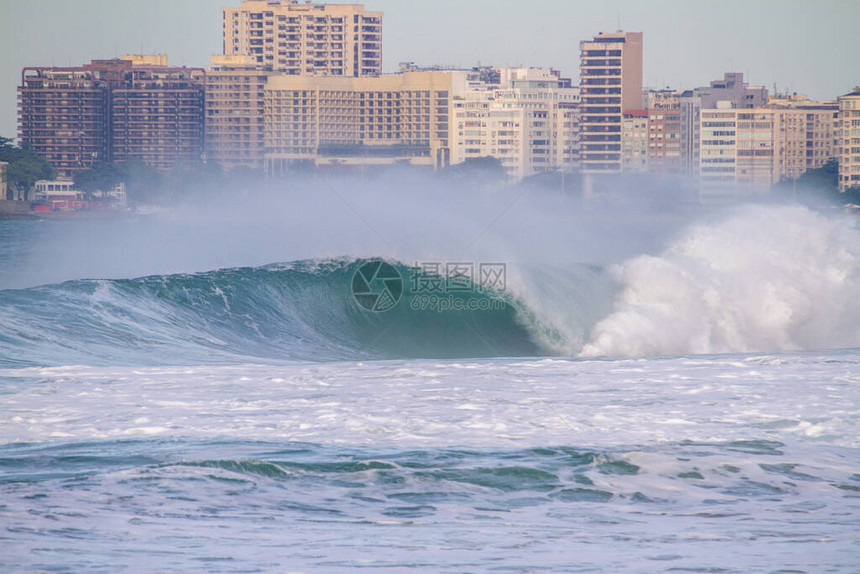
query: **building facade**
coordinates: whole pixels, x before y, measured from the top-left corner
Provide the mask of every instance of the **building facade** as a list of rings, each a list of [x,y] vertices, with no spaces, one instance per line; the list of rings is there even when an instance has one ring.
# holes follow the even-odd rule
[[[622,130],[622,171],[627,172],[648,172],[649,119],[647,110],[628,110],[623,113]]]
[[[838,123],[838,104],[834,101],[825,102],[813,101],[800,94],[787,95],[770,97],[767,107],[774,110],[774,160],[776,175],[779,180],[788,179],[796,179],[806,171],[823,167],[829,160],[837,155],[837,142],[836,131]]]
[[[554,170],[569,171],[579,165],[579,89],[571,86],[571,81],[562,77],[558,71],[535,68],[499,68],[497,74],[489,75],[497,81],[487,82],[473,77],[464,95],[453,99],[451,135],[451,163],[455,164],[481,157],[493,157],[499,159],[508,176],[515,180],[542,172]]]
[[[265,88],[265,160],[267,174],[278,175],[290,170],[293,163],[309,161],[319,165],[367,165],[406,162],[415,165],[442,167],[450,164],[449,113],[453,96],[465,92],[465,72],[415,72],[377,77],[321,77],[278,75],[270,77]]]
[[[382,12],[366,11],[362,4],[328,4],[300,3],[296,0],[243,0],[239,7],[223,8],[223,54],[228,56],[241,55],[251,57],[261,67],[291,75],[347,76],[351,77],[376,76],[382,74]]]
[[[642,33],[601,33],[591,40],[580,42],[581,68],[581,111],[582,169],[585,174],[603,174],[620,172],[622,168],[622,120],[624,111],[642,109]]]
[[[204,118],[205,72],[201,69],[142,65],[131,67],[122,85],[112,88],[109,93],[110,105],[109,127],[110,145],[109,160],[114,162],[141,161],[161,171],[168,170],[178,164],[198,164],[203,160],[204,146]]]
[[[679,112],[681,129],[680,140],[680,168],[682,176],[686,177],[689,182],[694,182],[698,180],[700,163],[701,115],[702,103],[700,97],[687,95],[681,98],[679,104]]]
[[[715,109],[701,109],[698,179],[703,199],[713,198],[725,193],[753,193],[760,191],[781,180],[795,179],[808,170],[822,167],[834,154],[834,122],[835,104],[826,102],[795,101],[789,105],[784,102],[774,101],[766,107],[735,109],[729,101],[718,102]]]
[[[711,109],[716,107],[717,102],[724,101],[732,102],[733,107],[740,108],[755,108],[764,107],[768,102],[768,93],[766,87],[759,85],[751,85],[745,82],[743,73],[735,72],[726,72],[723,79],[711,81],[709,86],[692,89],[692,95],[701,97],[703,109]]]
[[[206,160],[217,162],[221,167],[228,170],[240,166],[252,169],[262,169],[264,164],[265,142],[265,89],[268,79],[273,73],[261,69],[250,56],[212,56],[212,66],[207,72],[205,115]]]
[[[717,109],[701,109],[700,120],[699,164],[698,168],[700,197],[705,204],[728,194],[734,194],[737,154],[737,113],[727,105]]]
[[[701,125],[700,110],[717,108],[720,102],[728,102],[731,108],[759,108],[767,105],[768,97],[766,87],[745,84],[742,73],[725,73],[723,79],[711,81],[709,86],[683,91],[679,101],[681,125],[681,169],[683,174],[694,181],[699,177],[698,169],[701,164],[699,145],[701,134],[696,134]]]
[[[70,175],[76,171],[90,167],[95,161],[108,161],[110,156],[108,125],[109,117],[109,90],[120,83],[123,76],[131,67],[131,62],[117,61],[109,64],[94,62],[87,66],[62,68],[25,68],[22,72],[21,83],[18,89],[18,134],[21,144],[49,162],[62,175]]]
[[[662,176],[678,176],[681,172],[681,119],[680,96],[678,92],[663,90],[664,91],[646,93],[646,100],[648,119],[648,169],[651,173]]]
[[[860,86],[852,91],[838,98],[838,106],[839,168],[838,174],[839,190],[843,192],[852,187],[860,187]]]
[[[203,150],[203,108],[205,72],[201,69],[152,65],[148,62],[167,62],[164,56],[142,57],[95,61],[80,67],[24,68],[19,88],[18,117],[20,142],[53,165],[61,176],[69,177],[78,171],[89,168],[96,162],[139,159],[161,169],[169,169],[176,160],[199,160]]]

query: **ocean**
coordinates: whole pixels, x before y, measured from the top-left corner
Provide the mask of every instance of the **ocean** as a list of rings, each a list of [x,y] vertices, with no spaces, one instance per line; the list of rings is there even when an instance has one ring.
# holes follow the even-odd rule
[[[492,219],[519,198],[491,196],[468,218],[436,217],[431,208],[398,219],[397,197],[387,197],[384,215],[346,223],[357,214],[380,213],[355,194],[313,203],[291,216],[152,215],[125,221],[0,221],[0,572],[858,572],[860,548],[860,228],[843,215],[794,205],[750,205],[668,219],[660,214],[587,213],[573,225],[559,198],[532,200]],[[471,248],[456,252],[454,237]]]

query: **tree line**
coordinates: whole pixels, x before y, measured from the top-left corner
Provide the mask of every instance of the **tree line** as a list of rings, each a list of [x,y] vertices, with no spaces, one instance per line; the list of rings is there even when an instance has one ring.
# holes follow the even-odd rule
[[[55,171],[49,163],[30,150],[16,146],[11,139],[0,136],[0,162],[6,162],[7,196],[0,198],[9,200],[19,198],[25,200],[29,200],[29,195],[36,181],[43,179],[54,179]]]

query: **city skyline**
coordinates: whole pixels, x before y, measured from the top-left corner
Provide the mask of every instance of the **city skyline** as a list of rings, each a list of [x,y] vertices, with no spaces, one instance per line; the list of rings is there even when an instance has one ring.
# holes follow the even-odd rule
[[[571,78],[578,79],[579,43],[600,31],[642,31],[644,36],[644,85],[682,89],[704,85],[727,71],[743,71],[748,82],[806,94],[815,99],[834,99],[860,82],[860,64],[847,50],[828,50],[828,46],[848,45],[851,25],[860,15],[859,4],[838,0],[820,3],[760,1],[748,6],[736,1],[693,3],[671,0],[643,3],[621,0],[605,3],[538,1],[528,3],[442,0],[434,3],[432,11],[421,5],[406,6],[390,0],[363,3],[368,9],[383,11],[383,73],[395,72],[399,61],[414,61],[418,64],[469,67],[477,64],[555,67]],[[144,4],[86,0],[63,2],[13,0],[0,6],[4,55],[0,62],[0,135],[16,138],[15,93],[23,66],[81,65],[92,59],[117,57],[127,53],[165,53],[172,65],[208,66],[210,55],[221,52],[221,8],[240,4],[238,0],[190,0],[179,4],[158,0]],[[803,36],[798,36],[798,21],[804,24]]]

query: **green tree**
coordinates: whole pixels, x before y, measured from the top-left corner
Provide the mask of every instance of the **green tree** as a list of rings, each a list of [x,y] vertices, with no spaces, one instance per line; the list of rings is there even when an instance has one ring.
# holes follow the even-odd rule
[[[155,202],[161,193],[164,185],[163,176],[154,168],[148,164],[140,160],[130,160],[119,164],[119,165],[125,176],[126,189],[128,200],[133,203],[151,203]]]
[[[776,184],[773,188],[776,193],[783,196],[791,196],[801,200],[826,201],[843,205],[853,204],[860,205],[860,188],[852,187],[840,193],[839,188],[838,159],[832,157],[825,165],[819,168],[808,170],[795,180],[783,180]]]
[[[92,197],[92,194],[96,192],[105,192],[110,190],[127,180],[127,175],[121,165],[104,162],[98,162],[91,168],[77,172],[74,177],[75,187],[87,193],[88,197]]]
[[[439,172],[442,177],[457,180],[467,185],[473,186],[496,185],[502,183],[507,179],[507,175],[500,159],[489,156],[474,158],[468,158],[464,162],[446,167]]]
[[[7,179],[10,185],[7,199],[12,199],[15,190],[27,201],[29,194],[36,181],[42,179],[52,179],[56,176],[53,167],[45,160],[39,157],[35,153],[28,149],[15,146],[11,139],[0,136],[0,161],[8,162],[7,173]]]

